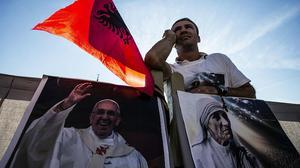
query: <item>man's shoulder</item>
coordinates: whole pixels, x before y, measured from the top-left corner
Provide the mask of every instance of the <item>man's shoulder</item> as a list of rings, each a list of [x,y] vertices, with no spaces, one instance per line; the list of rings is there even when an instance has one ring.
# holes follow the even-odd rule
[[[228,56],[222,53],[212,53],[214,54],[210,54],[206,56],[206,60],[208,60],[210,62],[217,62],[218,64],[222,64],[227,65],[231,63],[232,62]]]
[[[190,62],[185,60],[183,61],[177,61],[174,63],[170,63],[172,64],[168,63],[168,64],[171,68],[172,69],[182,68],[185,65],[189,65],[187,66],[197,64],[201,62],[203,61],[201,60],[205,60],[211,62],[218,62],[222,63],[230,61],[229,57],[226,55],[222,53],[211,53],[213,54],[208,54],[203,57],[202,57],[198,60]]]
[[[218,59],[228,59],[228,56],[222,53],[211,53],[213,54],[209,54],[205,57],[211,59],[213,58]]]

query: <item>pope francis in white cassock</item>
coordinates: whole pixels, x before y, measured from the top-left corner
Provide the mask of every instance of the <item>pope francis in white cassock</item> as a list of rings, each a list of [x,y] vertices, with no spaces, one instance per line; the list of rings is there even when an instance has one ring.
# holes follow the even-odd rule
[[[67,117],[77,103],[91,95],[87,91],[93,86],[89,83],[83,83],[76,86],[67,98],[55,105],[40,118],[34,121],[27,130],[23,138],[19,148],[12,162],[11,167],[34,168],[93,168],[148,168],[147,163],[143,156],[136,150],[132,147],[127,145],[126,142],[121,135],[113,130],[120,123],[120,108],[117,102],[110,99],[105,99],[96,103],[90,116],[90,122],[91,126],[85,129],[64,128],[64,124]]]
[[[233,136],[229,119],[224,108],[220,102],[211,98],[203,98],[198,101],[197,108],[197,119],[199,123],[200,128],[197,136],[195,140],[192,145],[192,154],[193,158],[196,168],[254,168],[261,167],[261,165],[257,159],[248,151],[242,146],[239,143]]]

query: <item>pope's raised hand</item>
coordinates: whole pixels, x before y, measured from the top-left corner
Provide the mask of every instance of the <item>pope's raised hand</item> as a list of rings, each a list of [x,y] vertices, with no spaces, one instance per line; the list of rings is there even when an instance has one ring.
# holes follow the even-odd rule
[[[86,83],[81,83],[76,86],[75,87],[68,96],[63,101],[58,107],[58,109],[54,111],[60,111],[68,108],[77,103],[78,103],[87,97],[91,95],[90,91],[89,93],[90,88],[92,88],[92,84],[88,82]]]

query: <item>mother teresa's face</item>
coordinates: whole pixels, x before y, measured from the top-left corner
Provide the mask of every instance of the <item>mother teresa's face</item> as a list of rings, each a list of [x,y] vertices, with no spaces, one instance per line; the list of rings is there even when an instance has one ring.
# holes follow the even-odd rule
[[[98,103],[96,107],[90,116],[90,123],[95,134],[100,138],[105,138],[109,136],[112,132],[115,127],[119,125],[121,118],[120,120],[120,115],[118,111],[117,113],[118,108],[113,102],[109,101],[103,101],[105,102]]]
[[[210,117],[208,123],[208,130],[213,138],[220,144],[225,146],[226,145],[227,145],[232,136],[232,130],[231,132],[230,122],[227,115],[225,111],[220,111],[217,111],[210,115]]]

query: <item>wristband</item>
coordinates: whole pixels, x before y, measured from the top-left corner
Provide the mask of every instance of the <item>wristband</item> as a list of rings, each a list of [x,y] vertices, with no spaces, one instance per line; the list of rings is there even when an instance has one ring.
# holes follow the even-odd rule
[[[220,86],[216,86],[216,87],[218,94],[224,96],[228,94],[228,89],[229,91],[228,87],[222,86],[224,85],[218,85]]]

